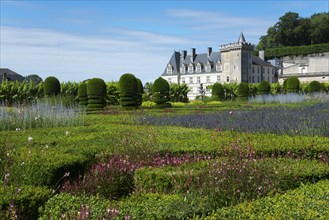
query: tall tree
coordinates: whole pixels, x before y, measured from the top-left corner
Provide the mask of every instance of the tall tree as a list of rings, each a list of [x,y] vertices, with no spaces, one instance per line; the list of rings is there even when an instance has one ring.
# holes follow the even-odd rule
[[[310,27],[311,43],[313,44],[328,43],[329,41],[329,13],[318,13],[320,14],[315,14],[311,16]]]

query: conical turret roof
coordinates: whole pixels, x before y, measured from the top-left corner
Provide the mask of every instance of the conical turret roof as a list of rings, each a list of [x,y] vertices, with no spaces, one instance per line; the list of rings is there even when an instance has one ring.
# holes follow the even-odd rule
[[[242,32],[240,33],[242,34],[240,34],[238,42],[241,43],[245,43],[246,41],[244,36]]]

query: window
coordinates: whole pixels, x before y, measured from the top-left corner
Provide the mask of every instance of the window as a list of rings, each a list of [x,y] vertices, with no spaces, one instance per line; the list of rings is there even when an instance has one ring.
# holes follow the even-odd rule
[[[194,68],[193,64],[190,64],[188,67],[188,71],[189,73],[193,73],[194,72]]]
[[[186,83],[185,80],[184,76],[183,78],[182,76],[182,83]]]
[[[169,64],[167,68],[167,74],[172,74],[172,68],[170,64]]]
[[[200,77],[197,77],[197,83],[199,84],[201,82]]]
[[[237,53],[236,55],[238,58],[239,54],[239,53]]]
[[[170,78],[168,78],[168,82],[171,83],[172,83],[172,79]]]
[[[254,77],[253,75],[252,77],[252,82],[254,83],[255,82]]]
[[[217,82],[221,82],[221,76],[219,75],[217,75]]]
[[[255,69],[254,66],[252,67],[253,73],[255,73]]]
[[[222,64],[218,63],[216,65],[216,72],[218,72],[222,71],[221,65]]]
[[[229,76],[227,76],[227,82],[229,82]]]
[[[251,70],[251,64],[249,62],[249,70]]]
[[[260,67],[258,67],[258,73],[260,73]]]
[[[207,72],[211,72],[211,64],[207,64],[205,68],[206,73]]]
[[[193,77],[189,77],[189,83],[192,84],[193,82]]]
[[[180,68],[180,72],[183,73],[187,72],[186,71],[186,68],[184,64],[182,64]]]
[[[202,64],[198,63],[196,68],[196,72],[201,73],[201,65]]]
[[[259,83],[260,81],[260,79],[258,75],[257,80]]]
[[[208,83],[210,82],[210,76],[206,76],[208,77],[206,78]]]

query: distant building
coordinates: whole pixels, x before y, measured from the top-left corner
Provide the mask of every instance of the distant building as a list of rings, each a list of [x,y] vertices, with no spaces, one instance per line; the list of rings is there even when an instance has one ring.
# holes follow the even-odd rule
[[[310,82],[314,80],[321,82],[325,82],[329,83],[329,53],[320,53],[318,54],[310,54],[306,56],[291,57],[284,57],[282,60],[282,72],[278,76],[280,84],[281,83],[290,76],[297,76],[301,82]]]
[[[0,83],[1,83],[6,80],[11,81],[16,81],[21,82],[25,80],[25,78],[19,74],[7,68],[0,68]]]
[[[275,67],[269,63],[264,61],[264,54],[260,52],[260,57],[253,56],[252,53],[254,46],[247,42],[242,32],[237,42],[220,46],[220,52],[213,52],[212,48],[208,46],[207,53],[196,54],[196,49],[192,48],[190,53],[188,56],[186,49],[179,52],[175,51],[171,57],[162,75],[162,77],[170,83],[184,83],[188,85],[191,91],[187,94],[191,101],[200,95],[200,84],[202,83],[204,87],[214,84],[215,82],[224,83],[238,83],[242,82],[257,83],[266,80],[272,83],[277,81],[276,75],[277,71]],[[211,94],[209,90],[204,94],[210,96]]]

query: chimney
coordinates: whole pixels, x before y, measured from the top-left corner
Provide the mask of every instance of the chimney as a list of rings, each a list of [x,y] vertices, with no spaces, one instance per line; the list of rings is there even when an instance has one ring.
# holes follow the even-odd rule
[[[209,58],[212,52],[212,47],[208,47],[207,50],[207,55]]]
[[[190,57],[192,64],[194,62],[196,55],[196,48],[191,48],[191,59]]]
[[[187,51],[186,50],[182,50],[181,53],[181,62],[182,64],[185,60],[187,55]]]
[[[260,50],[259,53],[259,58],[263,60],[264,60],[264,50]]]

